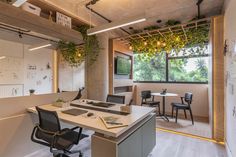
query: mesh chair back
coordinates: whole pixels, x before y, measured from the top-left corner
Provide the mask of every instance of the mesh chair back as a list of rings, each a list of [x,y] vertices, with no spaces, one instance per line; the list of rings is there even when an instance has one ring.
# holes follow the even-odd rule
[[[107,95],[106,103],[107,102],[116,103],[121,104],[125,104],[125,96],[111,95]]]
[[[147,99],[151,98],[151,91],[149,90],[145,91],[141,91],[141,95],[142,99]]]
[[[61,130],[61,128],[58,116],[56,112],[54,111],[50,111],[44,110],[36,106],[36,110],[38,111],[39,120],[39,124],[40,128],[44,129],[44,130],[52,132],[56,132]]]
[[[191,93],[185,93],[185,102],[189,103],[188,104],[189,106],[192,102],[193,94]]]

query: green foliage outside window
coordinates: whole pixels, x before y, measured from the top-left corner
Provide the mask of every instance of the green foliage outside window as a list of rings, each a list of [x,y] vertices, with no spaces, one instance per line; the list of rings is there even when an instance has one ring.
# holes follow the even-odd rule
[[[136,54],[134,56],[134,80],[137,81],[165,81],[166,73],[166,66],[165,53],[160,53],[155,55],[157,56],[150,61],[142,60],[139,59],[140,56]]]
[[[205,57],[203,58],[194,58],[174,59],[169,61],[169,81],[172,82],[207,82],[208,80],[208,70],[207,61],[205,61],[209,58]],[[186,68],[190,63],[193,67],[191,68]]]
[[[164,52],[156,54],[151,60],[147,60],[139,59],[140,55],[136,54],[134,56],[134,80],[137,81],[145,81],[176,82],[195,82],[204,83],[208,82],[208,61],[209,57],[207,56],[208,52],[207,48],[204,49],[205,52],[202,52],[202,55],[197,53],[194,57],[190,56],[194,54],[188,51],[191,51],[191,49],[187,49],[178,56],[173,57],[170,53],[166,59],[166,53]],[[199,48],[197,47],[192,48],[196,50]],[[168,69],[166,69],[167,65],[168,63]],[[168,73],[168,75],[165,74]]]

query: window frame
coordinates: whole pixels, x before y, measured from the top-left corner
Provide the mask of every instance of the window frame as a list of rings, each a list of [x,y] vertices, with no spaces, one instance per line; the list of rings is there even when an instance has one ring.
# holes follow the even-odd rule
[[[208,84],[209,81],[203,82],[194,82],[182,81],[184,82],[180,81],[169,81],[169,60],[179,59],[188,58],[195,58],[204,57],[208,57],[211,55],[207,54],[198,55],[184,56],[168,56],[170,55],[166,53],[165,58],[166,56],[166,76],[165,80],[167,81],[134,81],[134,83],[166,83],[181,84]]]

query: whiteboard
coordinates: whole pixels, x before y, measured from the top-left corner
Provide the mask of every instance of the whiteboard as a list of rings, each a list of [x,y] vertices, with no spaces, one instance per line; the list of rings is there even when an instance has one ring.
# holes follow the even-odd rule
[[[24,63],[23,58],[9,57],[5,58],[0,60],[0,84],[22,84],[24,83],[24,79],[23,74],[24,73],[23,69]]]
[[[23,84],[21,85],[0,85],[0,98],[13,97],[19,96],[23,96]]]
[[[29,90],[34,89],[36,94],[45,94],[53,92],[53,62],[53,50],[48,49],[44,48],[37,50],[33,51],[29,51],[29,46],[22,43],[18,43],[10,41],[0,39],[0,56],[4,56],[7,58],[0,59],[0,97],[10,97],[17,96],[30,95]]]

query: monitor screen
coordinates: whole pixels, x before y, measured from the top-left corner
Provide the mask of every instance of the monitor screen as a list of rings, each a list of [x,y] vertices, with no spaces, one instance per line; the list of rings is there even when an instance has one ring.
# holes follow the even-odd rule
[[[128,58],[126,58],[118,56],[116,60],[116,74],[121,75],[129,75],[131,72],[131,60]]]

